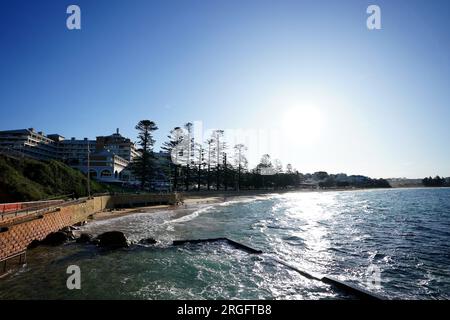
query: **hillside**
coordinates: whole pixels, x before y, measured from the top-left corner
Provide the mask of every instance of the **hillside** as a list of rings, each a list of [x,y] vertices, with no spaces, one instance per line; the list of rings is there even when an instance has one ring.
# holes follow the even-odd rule
[[[87,196],[87,178],[80,172],[58,161],[51,161],[45,162],[28,159],[16,160],[0,155],[0,203],[5,202],[34,201],[47,199],[69,194],[76,193],[80,196]],[[92,180],[91,185],[92,193],[108,191],[106,187]]]

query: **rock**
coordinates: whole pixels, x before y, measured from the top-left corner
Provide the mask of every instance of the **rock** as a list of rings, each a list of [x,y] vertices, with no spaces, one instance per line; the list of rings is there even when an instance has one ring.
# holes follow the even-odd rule
[[[46,238],[41,241],[41,244],[55,246],[59,245],[67,241],[69,237],[68,236],[66,233],[58,231],[58,232],[51,233],[46,236]]]
[[[71,232],[71,228],[69,227],[65,227],[59,230],[61,232],[67,233]]]
[[[35,239],[27,246],[27,249],[33,249],[39,246],[42,243],[39,240]]]
[[[106,232],[98,236],[97,238],[99,241],[99,246],[103,247],[112,248],[119,248],[128,247],[129,243],[126,237],[122,232],[116,231],[109,231],[111,232]]]
[[[69,239],[71,240],[75,240],[77,238],[74,232],[73,231],[69,231],[71,232],[66,233]]]
[[[59,232],[65,233],[67,236],[68,240],[75,240],[75,235],[72,230],[73,230],[72,227],[68,226],[66,227],[65,227],[59,230]]]
[[[92,242],[93,238],[94,237],[90,234],[86,233],[82,233],[79,238],[76,239],[76,242],[79,243],[88,243]]]
[[[154,239],[152,238],[149,238],[145,239],[141,239],[139,242],[139,244],[155,244],[158,242]]]

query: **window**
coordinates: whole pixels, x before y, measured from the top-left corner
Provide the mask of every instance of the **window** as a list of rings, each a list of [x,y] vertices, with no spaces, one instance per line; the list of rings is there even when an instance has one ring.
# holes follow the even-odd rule
[[[111,171],[107,170],[103,170],[101,173],[101,177],[111,177],[112,175]]]

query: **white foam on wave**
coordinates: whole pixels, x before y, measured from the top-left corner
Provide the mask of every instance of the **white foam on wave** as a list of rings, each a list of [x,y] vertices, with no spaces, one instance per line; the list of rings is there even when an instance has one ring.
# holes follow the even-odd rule
[[[253,202],[257,200],[263,199],[265,198],[259,197],[251,197],[253,198],[248,198],[231,200],[220,203],[219,203],[198,209],[193,212],[189,214],[176,219],[166,221],[166,222],[163,223],[180,223],[190,221],[198,217],[199,215],[212,211],[212,209],[219,207],[223,207],[235,204],[242,203],[246,203]]]
[[[216,206],[209,206],[207,207],[196,210],[193,212],[189,214],[176,219],[166,221],[163,223],[175,223],[186,222],[194,219],[200,215],[201,214],[209,211]]]
[[[226,201],[218,204],[218,206],[227,206],[235,204],[244,203],[248,203],[253,202],[259,200],[266,200],[270,198],[266,196],[254,196],[252,197],[248,197],[232,200]]]

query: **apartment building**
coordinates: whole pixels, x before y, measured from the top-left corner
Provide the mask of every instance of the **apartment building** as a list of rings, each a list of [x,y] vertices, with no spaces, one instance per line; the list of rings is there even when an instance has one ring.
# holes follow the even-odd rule
[[[132,160],[139,155],[134,143],[129,139],[122,136],[117,128],[116,133],[108,136],[100,136],[93,140],[86,138],[79,140],[75,138],[67,139],[58,134],[51,134],[46,136],[43,132],[36,132],[33,128],[16,130],[0,131],[0,153],[9,153],[14,152],[26,157],[38,160],[59,160],[85,173],[90,168],[91,176],[99,180],[113,182],[127,181],[134,180],[129,170],[126,170]],[[88,151],[90,160],[88,165]]]
[[[58,159],[57,145],[55,141],[44,135],[44,132],[38,132],[33,128],[26,129],[0,131],[0,152],[4,153],[11,152],[18,152],[24,156],[38,160],[47,160]]]
[[[135,180],[129,169],[128,170],[130,162],[117,155],[107,150],[91,153],[89,159],[89,167],[87,159],[85,159],[78,165],[72,166],[86,174],[89,170],[90,177],[97,180],[109,182],[131,182]]]
[[[135,157],[139,156],[139,152],[138,152],[134,143],[128,138],[123,137],[119,132],[118,128],[115,133],[111,135],[107,136],[98,136],[96,139],[96,150],[108,150],[117,155],[128,161],[132,161]]]
[[[78,140],[73,137],[69,140],[64,139],[58,142],[58,156],[61,160],[69,165],[74,166],[80,165],[87,159],[87,155],[88,151],[92,153],[96,151],[96,141],[85,138],[82,140]]]

